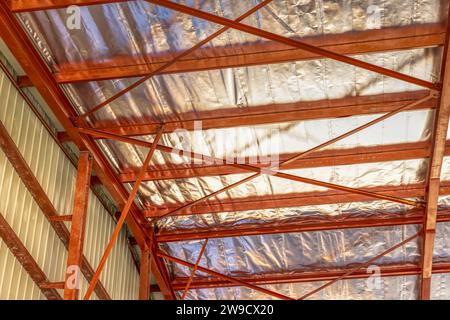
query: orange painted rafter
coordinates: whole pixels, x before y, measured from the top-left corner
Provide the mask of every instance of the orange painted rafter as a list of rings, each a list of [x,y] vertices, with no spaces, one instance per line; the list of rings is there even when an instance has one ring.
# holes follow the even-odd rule
[[[232,184],[201,198],[156,218],[159,219],[182,212],[198,203],[203,202],[228,190],[242,184],[252,180],[264,172],[264,173],[290,180],[314,185],[331,189],[345,191],[351,193],[371,196],[371,197],[419,207],[422,207],[422,203],[418,202],[375,193],[371,193],[363,190],[338,185],[330,183],[293,175],[267,168],[262,169],[258,167],[250,165],[244,165],[233,162],[232,166],[243,168],[249,171],[256,172],[255,174]],[[426,101],[430,100],[436,93],[431,91],[428,96],[412,103],[401,107],[391,112],[366,123],[341,135],[310,149],[282,162],[279,167],[281,168],[289,163],[293,162],[308,155],[356,133],[385,120],[400,112]],[[82,132],[93,135],[104,135],[104,137],[111,137],[119,141],[126,141],[131,143],[148,145],[149,144],[135,139],[117,136],[85,128],[78,128]],[[202,159],[209,158],[213,158],[193,153],[190,153],[189,157]],[[159,150],[170,150],[167,152],[173,152],[173,149],[162,146],[157,146]],[[226,160],[218,159],[214,159],[213,163],[219,163],[226,164]]]
[[[431,282],[436,223],[438,200],[443,159],[445,154],[446,139],[449,127],[450,107],[450,13],[449,9],[447,21],[448,28],[447,33],[446,43],[443,54],[443,61],[441,71],[442,92],[441,93],[439,106],[435,116],[432,138],[432,152],[430,161],[427,181],[426,198],[426,215],[424,221],[424,236],[422,258],[422,266],[421,283],[420,298],[424,300],[429,300],[431,293]]]
[[[91,115],[102,108],[103,108],[122,96],[138,87],[154,76],[158,74],[163,70],[171,66],[184,57],[189,55],[219,36],[228,30],[229,26],[225,26],[220,29],[199,42],[192,47],[176,55],[173,59],[162,65],[158,68],[149,73],[135,82],[129,86],[120,91],[115,94],[83,114],[76,117],[74,120],[79,123],[83,123],[86,117]],[[235,22],[243,21],[244,20],[274,0],[264,0],[258,4],[248,11],[236,19]]]
[[[257,173],[250,177],[228,186],[192,203],[188,204],[179,210],[163,215],[164,216],[175,214],[177,214],[188,209],[198,203],[238,185],[254,178],[262,172],[278,177],[289,180],[341,191],[367,196],[373,198],[391,201],[419,207],[423,207],[422,203],[404,199],[398,198],[394,196],[385,195],[372,192],[361,189],[351,188],[334,184],[297,176],[282,172],[276,171],[269,169],[262,169],[253,165],[239,164],[235,162],[231,166],[240,168]],[[148,142],[132,138],[110,134],[98,130],[86,128],[77,128],[81,132],[90,135],[124,142],[147,147],[151,146],[152,144]],[[225,160],[190,152],[185,152],[184,155],[194,159],[199,159],[223,164],[227,164]],[[157,149],[163,152],[172,153],[173,149],[169,147],[158,144]],[[162,216],[157,217],[161,218]]]
[[[302,159],[299,159],[285,166],[284,169],[314,168],[328,166],[352,165],[357,164],[416,159],[428,158],[431,151],[429,142],[418,142],[416,143],[406,143],[368,147],[360,147],[348,149],[330,149],[317,152]],[[152,166],[146,173],[144,177],[144,181],[166,180],[210,176],[217,176],[246,173],[245,170],[228,165],[174,165],[172,166]],[[136,181],[136,172],[132,171],[120,173],[119,178],[124,184]],[[281,162],[294,156],[294,154],[282,154],[278,157]],[[450,141],[448,141],[445,148],[445,155],[450,156]],[[263,167],[263,164],[257,164],[258,167]]]
[[[286,296],[270,290],[260,287],[254,285],[238,279],[234,277],[231,277],[209,269],[205,268],[201,266],[197,266],[197,269],[200,271],[221,279],[230,282],[237,284],[237,285],[246,287],[253,290],[258,291],[271,296],[284,300],[294,300],[291,298]],[[187,267],[192,269],[195,268],[195,265],[188,262],[172,256],[166,254],[160,250],[158,250],[157,255],[162,258]]]
[[[117,222],[116,226],[109,242],[104,252],[96,271],[93,276],[88,289],[84,297],[84,300],[88,300],[92,294],[94,290],[108,258],[119,235],[123,225],[131,208],[134,203],[136,195],[142,181],[142,178],[148,167],[155,151],[158,143],[162,135],[163,130],[162,126],[155,138],[154,142],[151,146],[146,158],[144,162],[140,173],[136,182],[133,186],[128,199],[123,209],[120,217]]]
[[[358,216],[354,214],[342,214],[337,216],[316,218],[312,217],[300,217],[281,222],[277,221],[258,223],[254,223],[226,226],[220,226],[204,228],[178,229],[166,231],[163,229],[158,232],[157,236],[158,242],[173,242],[199,240],[204,239],[251,236],[286,233],[311,232],[346,229],[361,228],[387,227],[405,225],[422,224],[424,217],[424,213],[422,209],[413,209],[406,212],[397,213],[393,212],[383,212],[373,216]],[[450,210],[439,210],[437,217],[437,222],[450,222]]]
[[[229,108],[206,111],[177,114],[176,118],[165,118],[165,133],[170,133],[179,128],[191,131],[195,129],[195,125],[201,121],[202,130],[258,125],[296,121],[302,121],[376,114],[391,112],[404,105],[412,103],[426,96],[429,91],[414,91],[406,92],[350,97],[313,101],[303,101],[292,103],[278,104],[240,108]],[[95,128],[107,132],[129,136],[150,135],[155,134],[159,124],[153,121],[147,121],[143,118],[141,123],[120,126],[100,120],[95,122]],[[429,100],[410,108],[409,110],[417,110],[435,108],[437,99],[433,98]],[[59,138],[63,141],[68,141],[62,133]],[[120,118],[113,121],[122,121]]]
[[[271,209],[333,204],[356,202],[360,202],[373,201],[374,199],[369,196],[348,193],[341,191],[330,190],[326,191],[320,191],[300,193],[294,193],[245,197],[237,199],[208,200],[203,203],[192,206],[183,211],[177,213],[174,215],[194,215],[227,212],[233,212]],[[386,186],[371,187],[362,189],[372,192],[404,198],[424,198],[424,184],[410,184],[412,185]],[[186,203],[177,203],[175,204],[158,207],[152,207],[143,211],[143,215],[149,218],[159,217],[180,207]],[[440,191],[439,195],[450,195],[450,181],[441,182]]]
[[[359,270],[368,268],[371,265],[383,257],[415,239],[420,237],[422,231],[419,232],[407,238],[403,241],[392,247],[375,256],[364,263],[358,265],[352,268],[340,276],[320,286],[301,296],[298,300],[303,300],[317,293],[339,281],[342,280],[351,275]]]
[[[348,64],[377,73],[403,81],[415,84],[422,87],[434,90],[440,90],[440,85],[417,78],[378,66],[347,56],[343,55],[296,40],[285,37],[235,21],[206,12],[175,2],[164,0],[146,0],[147,2],[155,4],[211,22],[241,31],[269,40],[307,51],[321,56]]]
[[[443,45],[445,37],[445,27],[441,24],[424,24],[420,25],[387,28],[326,35],[318,37],[305,37],[300,39],[306,43],[323,48],[343,55],[352,55],[430,47]],[[243,67],[300,61],[320,58],[320,56],[298,49],[293,49],[271,41],[237,45],[232,47],[199,48],[197,53],[186,57],[159,72],[158,74],[167,74],[203,71],[227,68]],[[53,74],[59,84],[128,78],[144,76],[159,69],[173,58],[176,53],[160,53],[156,55],[142,56],[135,56],[131,59],[127,56],[117,56],[110,58],[108,62],[91,60],[59,64],[57,68],[59,71]],[[20,82],[23,87],[32,85],[28,78],[21,77]]]
[[[78,300],[79,290],[79,281],[80,276],[79,271],[81,268],[85,235],[85,229],[87,218],[88,203],[90,188],[90,182],[92,171],[92,158],[88,152],[81,152],[78,160],[77,175],[74,193],[75,191],[73,212],[71,220],[71,224],[69,246],[65,277],[64,296],[64,300]]]

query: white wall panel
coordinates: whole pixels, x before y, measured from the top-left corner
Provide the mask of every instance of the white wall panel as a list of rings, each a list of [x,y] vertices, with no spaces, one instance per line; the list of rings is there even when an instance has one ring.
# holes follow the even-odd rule
[[[4,73],[0,71],[0,118],[18,147],[20,151],[56,209],[61,215],[70,214],[73,204],[76,170],[64,153],[23,99]],[[67,251],[3,152],[0,150],[0,211],[51,281],[63,281]],[[100,278],[107,291],[113,299],[136,299],[138,295],[139,276],[127,246],[126,235],[122,233],[112,253]],[[94,270],[97,266],[104,250],[116,223],[91,191],[89,201],[87,226],[84,252]],[[39,290],[29,284],[31,280],[12,255],[3,243],[0,247],[0,273],[2,277],[0,281],[0,297],[4,299],[30,299],[43,298]],[[87,283],[84,278],[81,285],[82,294],[86,291]],[[29,292],[16,292],[18,288],[34,288]],[[15,280],[11,286],[11,279]]]

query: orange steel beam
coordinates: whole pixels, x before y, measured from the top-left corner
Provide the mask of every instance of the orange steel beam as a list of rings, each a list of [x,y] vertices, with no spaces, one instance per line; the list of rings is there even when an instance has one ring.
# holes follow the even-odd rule
[[[193,269],[190,277],[184,289],[184,291],[182,295],[180,300],[184,300],[188,292],[194,276],[198,268],[200,262],[205,250],[208,243],[209,239],[206,239],[203,244],[200,252]]]
[[[150,286],[150,250],[141,251],[140,277],[139,296],[139,300],[149,300],[150,298],[150,290],[149,292]]]
[[[375,216],[361,216],[353,214],[343,214],[338,216],[317,218],[313,217],[301,217],[282,222],[278,221],[259,223],[251,223],[239,225],[202,228],[178,229],[167,231],[163,229],[159,230],[156,236],[159,243],[198,240],[204,239],[251,236],[287,233],[296,233],[361,228],[386,227],[403,225],[422,224],[424,217],[424,212],[420,209],[412,209],[406,213],[386,212],[380,213]],[[450,210],[439,210],[437,216],[437,222],[450,222]]]
[[[7,5],[4,1],[0,1],[0,35],[14,56],[18,61],[57,119],[65,129],[67,133],[80,150],[89,150],[94,160],[93,168],[100,179],[119,207],[123,206],[128,196],[128,192],[124,186],[117,178],[115,172],[112,168],[109,162],[96,144],[94,140],[89,137],[80,135],[69,118],[76,115],[75,111],[61,89],[55,81],[47,67],[24,31]],[[141,247],[146,246],[146,237],[141,226],[139,225],[140,221],[139,211],[137,206],[133,204],[132,213],[127,220],[127,224]]]
[[[72,5],[82,6],[106,4],[118,2],[127,2],[124,0],[4,0],[9,6],[11,11],[17,13],[22,12],[44,10],[59,9],[68,7]]]
[[[447,32],[446,43],[443,54],[443,61],[441,71],[442,92],[440,98],[440,104],[435,115],[435,121],[433,129],[432,142],[432,153],[430,161],[427,181],[426,204],[426,215],[424,221],[424,238],[422,252],[422,265],[421,284],[420,299],[429,301],[430,297],[433,257],[435,237],[436,220],[438,200],[443,159],[445,154],[445,147],[447,134],[449,125],[450,109],[450,52],[449,48],[450,42],[450,9],[449,9],[447,21]]]
[[[81,152],[78,161],[78,169],[75,187],[74,205],[73,210],[68,253],[66,273],[65,276],[64,299],[67,300],[78,300],[79,288],[79,281],[83,250],[85,234],[85,228],[87,217],[88,202],[90,187],[90,182],[92,171],[92,158],[88,152]]]
[[[60,217],[56,209],[44,190],[13,140],[2,122],[0,120],[0,147],[17,173],[27,189],[41,210],[59,238],[67,249],[69,248],[69,243],[70,235],[67,228],[63,222],[54,220],[55,218]],[[87,280],[91,279],[94,272],[86,257],[83,255],[82,260],[81,270]],[[103,285],[100,282],[96,289],[97,296],[101,299],[109,300],[111,298]]]
[[[246,287],[263,293],[284,300],[294,300],[289,297],[272,291],[261,287],[256,286],[233,277],[228,276],[206,268],[197,265],[197,269],[202,272],[206,273],[218,278],[237,284],[237,285]],[[160,250],[158,250],[157,255],[160,257],[176,263],[193,269],[195,265],[175,257],[166,254]]]
[[[350,188],[334,184],[297,176],[264,168],[264,169],[251,165],[241,164],[234,162],[229,165],[245,169],[249,171],[257,172],[256,174],[237,182],[200,199],[185,205],[183,208],[157,217],[160,218],[164,216],[177,214],[181,211],[186,210],[200,202],[207,200],[207,199],[227,190],[254,178],[262,172],[285,179],[323,187],[336,190],[362,195],[377,199],[387,200],[413,206],[420,207],[424,205],[420,202],[403,199],[393,196],[385,195],[368,191],[363,189]],[[86,134],[133,144],[148,147],[152,145],[151,143],[144,141],[132,138],[110,134],[98,130],[86,128],[78,128],[79,131]],[[225,160],[207,156],[187,151],[182,154],[193,159],[197,159],[224,164],[227,164]],[[157,149],[161,151],[170,153],[175,151],[171,148],[166,146],[158,145]]]
[[[16,58],[59,122],[62,125],[74,144],[81,150],[88,150],[91,154],[94,160],[93,167],[97,175],[120,209],[124,206],[129,194],[127,189],[117,178],[116,174],[111,165],[93,139],[84,135],[80,135],[69,118],[77,115],[76,114],[71,104],[61,89],[53,78],[48,68],[22,28],[4,1],[0,1],[0,36]],[[127,224],[141,248],[145,248],[147,241],[147,236],[142,225],[143,219],[137,206],[133,204],[130,214],[127,218]],[[105,291],[103,286],[99,283],[96,288],[96,292],[98,296],[104,299],[110,298]],[[88,267],[83,268],[83,272],[89,281],[95,271],[87,264],[84,265]],[[163,288],[164,284],[158,274],[154,274],[159,286]]]
[[[416,25],[378,29],[308,37],[294,38],[314,46],[320,47],[340,54],[351,55],[431,47],[444,45],[446,27],[442,24],[422,24]],[[319,56],[303,50],[290,48],[272,41],[266,41],[247,44],[234,45],[230,47],[200,48],[195,55],[181,59],[157,74],[166,74],[193,72],[229,68],[244,67],[307,60],[321,58]],[[173,59],[174,53],[161,53],[156,55],[142,56],[134,56],[131,62],[129,55],[111,57],[108,62],[91,60],[84,60],[79,63],[63,63],[58,65],[59,72],[54,73],[55,80],[60,84],[102,80],[119,79],[144,76],[159,68],[165,63]],[[24,76],[20,81],[21,86],[30,86],[33,84]]]
[[[356,194],[347,193],[342,191],[328,190],[326,191],[320,191],[300,193],[293,193],[245,197],[237,199],[209,200],[191,207],[182,212],[179,212],[175,215],[190,215],[245,211],[308,206],[357,202],[375,201],[372,197]],[[424,194],[424,184],[410,184],[412,185],[384,186],[365,188],[363,190],[406,198],[423,198]],[[184,205],[184,203],[179,203],[167,206],[149,208],[143,211],[144,215],[149,218],[154,218],[165,214],[174,210],[178,207]],[[440,190],[440,195],[450,195],[450,181],[441,183]]]
[[[258,125],[287,122],[346,117],[361,115],[377,114],[391,112],[406,104],[412,103],[426,96],[428,91],[417,91],[350,97],[313,101],[303,101],[292,103],[267,105],[244,108],[230,108],[208,111],[183,113],[174,118],[165,119],[165,133],[170,133],[179,128],[192,131],[197,123],[201,121],[202,130]],[[148,135],[155,134],[159,124],[153,121],[146,121],[143,117],[142,122],[134,124],[117,126],[110,122],[97,120],[94,128],[111,133],[129,136]],[[433,98],[408,110],[415,110],[435,108],[437,100]],[[67,135],[62,133],[58,135],[61,142],[67,142]]]
[[[94,107],[85,113],[79,116],[75,119],[78,123],[82,122],[85,118],[99,110],[125,94],[131,91],[142,84],[155,75],[174,64],[183,57],[187,56],[223,33],[229,29],[229,27],[225,26],[212,34],[189,49],[179,54],[170,61],[164,64],[157,69],[148,74],[131,85],[115,94],[98,105]],[[237,22],[241,21],[245,19],[260,9],[268,4],[274,0],[265,0],[260,3],[245,13],[235,20]]]
[[[241,31],[266,39],[284,44],[310,52],[324,57],[345,63],[364,69],[387,76],[418,85],[419,86],[434,90],[440,90],[440,86],[436,84],[413,77],[391,70],[381,67],[356,59],[346,56],[296,40],[285,37],[235,21],[208,13],[194,8],[170,1],[164,0],[145,0],[148,2],[158,5],[205,20]]]
[[[419,100],[411,104],[408,104],[380,117],[328,141],[286,160],[281,163],[280,168],[296,160],[345,138],[365,129],[390,117],[413,106],[429,100],[437,93],[430,91],[430,95]],[[165,214],[155,219],[160,219],[170,215],[173,215],[206,200],[210,198],[251,180],[263,173],[262,169],[254,166],[246,165],[238,165],[238,167],[244,168],[257,173],[253,175],[223,188],[204,197]],[[315,185],[327,188],[335,189],[355,193],[369,195],[366,191],[346,187],[302,177],[295,176],[269,169],[264,168],[265,172],[272,175],[291,180]],[[422,207],[421,203],[405,199],[401,199],[394,197],[373,193],[370,195],[375,198],[392,201],[418,207]]]
[[[359,270],[363,269],[368,267],[381,258],[394,251],[404,245],[419,237],[422,233],[422,229],[421,231],[390,248],[381,253],[373,258],[369,259],[366,263],[361,264],[347,271],[347,272],[340,276],[309,292],[301,296],[298,300],[303,300],[330,286],[339,281]]]
[[[90,151],[94,159],[94,169],[100,179],[116,202],[119,207],[124,207],[127,201],[129,194],[125,187],[117,178],[109,162],[91,137],[79,134],[70,119],[76,116],[74,109],[62,90],[58,85],[37,51],[9,8],[6,2],[0,1],[0,35],[19,62],[26,73],[67,133],[80,150],[86,150]],[[127,223],[142,250],[147,246],[147,237],[143,225],[144,221],[140,215],[137,206],[133,203],[130,213],[127,217]],[[153,263],[152,265],[156,280],[159,286],[162,290],[166,290],[166,282],[164,278],[164,270],[155,269]],[[102,286],[97,286],[96,292]]]
[[[353,135],[387,119],[399,113],[424,102],[428,101],[436,95],[436,91],[435,93],[430,93],[430,95],[410,104],[407,104],[391,112],[379,117],[345,133],[340,135],[325,142],[319,145],[299,154],[281,162],[280,167],[284,167],[291,163],[292,163],[301,158],[303,158],[311,154],[348,137]]]
[[[299,283],[323,281],[329,281],[346,274],[351,266],[346,268],[334,269],[310,269],[278,273],[272,273],[245,275],[237,275],[234,277],[244,282],[258,285],[287,284],[294,283]],[[419,265],[411,264],[396,264],[394,265],[380,265],[380,277],[386,277],[409,276],[420,275],[421,269]],[[206,289],[226,287],[234,287],[239,285],[219,278],[211,277],[195,277],[191,284],[191,289]],[[433,265],[433,274],[437,274],[450,273],[450,263],[438,262]],[[343,279],[364,279],[374,275],[366,270],[358,270],[344,277]],[[179,291],[184,289],[188,279],[184,277],[174,278],[172,283],[174,290]]]
[[[420,159],[429,157],[431,150],[429,142],[415,142],[413,143],[403,143],[397,144],[366,147],[360,147],[348,149],[330,149],[317,152],[302,159],[299,159],[285,166],[284,169],[314,168],[328,166],[336,166],[381,162],[416,159]],[[159,165],[150,167],[144,177],[145,181],[180,179],[197,177],[212,176],[217,176],[246,173],[246,170],[226,165],[174,165],[172,166]],[[136,181],[136,171],[119,173],[120,182],[127,183]],[[279,158],[281,162],[294,156],[294,154],[281,154]],[[446,157],[450,155],[450,141],[446,142],[445,152]],[[262,168],[264,164],[254,164]]]
[[[269,174],[285,179],[323,187],[336,190],[368,196],[373,198],[391,201],[418,207],[422,207],[424,205],[419,202],[398,198],[394,196],[385,195],[359,189],[351,188],[307,178],[296,176],[289,174],[268,169],[264,169],[264,173]],[[261,173],[263,169],[252,165],[240,164],[234,162],[231,166],[245,169],[257,173],[252,176],[228,186],[201,199],[186,205],[178,210],[162,215],[165,216],[175,214],[187,209],[198,203],[227,190],[254,178]],[[86,134],[99,137],[111,139],[146,147],[150,147],[152,144],[148,142],[132,138],[106,133],[98,130],[86,128],[78,128],[79,131]],[[192,159],[198,159],[216,163],[227,164],[225,160],[207,156],[187,151],[182,154],[189,157]],[[170,153],[175,151],[171,148],[166,146],[159,145],[156,147],[159,151]]]
[[[136,195],[142,181],[143,176],[147,169],[147,168],[151,161],[157,145],[162,135],[163,130],[161,128],[156,136],[152,145],[151,146],[140,173],[137,180],[133,187],[128,199],[123,209],[120,217],[117,222],[117,224],[109,242],[106,248],[95,273],[91,281],[88,289],[84,297],[85,300],[88,300],[92,294],[95,288],[96,284],[105,265],[108,258],[119,235],[122,227],[131,208],[131,207],[135,200]]]
[[[15,232],[8,223],[0,212],[0,237],[4,242],[18,261],[26,271],[39,288],[43,295],[50,300],[63,300],[57,290],[51,288],[47,288],[42,284],[48,283],[49,280],[43,271],[22,242]]]

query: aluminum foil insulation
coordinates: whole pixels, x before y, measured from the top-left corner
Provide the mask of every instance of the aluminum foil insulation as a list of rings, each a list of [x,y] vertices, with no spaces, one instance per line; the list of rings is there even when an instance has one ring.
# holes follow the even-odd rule
[[[88,118],[89,125],[99,128],[192,119],[205,112],[213,114],[219,110],[240,110],[244,113],[260,106],[417,91],[420,87],[328,59],[312,60],[185,73],[158,75]],[[20,13],[18,17],[53,72],[84,70],[106,63],[122,66],[166,61],[182,50],[188,49],[221,27],[214,24],[141,1],[81,7],[82,29],[70,30],[65,23],[65,9]],[[233,276],[274,273],[288,273],[329,268],[343,268],[364,262],[417,232],[420,226],[405,226],[339,230],[211,239],[201,262],[202,266]],[[322,37],[346,32],[442,22],[447,8],[446,0],[345,0],[337,1],[315,0],[275,1],[242,22],[289,38]],[[170,147],[195,146],[197,152],[222,159],[236,156],[263,157],[275,151],[281,154],[302,152],[372,120],[380,115],[344,117],[251,126],[164,134],[160,143]],[[210,212],[205,214],[170,217],[159,222],[158,228],[170,231],[271,222],[285,223],[297,218],[321,219],[343,215],[369,217],[384,213],[402,216],[408,214],[408,206],[386,201],[367,201],[232,212]],[[428,162],[427,158],[289,170],[291,174],[352,187],[398,186],[425,183]],[[333,145],[328,149],[341,149],[429,141],[434,114],[431,109],[406,111]],[[195,200],[247,176],[247,173],[225,176],[203,177],[148,181],[141,186],[137,202],[143,209],[149,206],[176,206]],[[382,286],[371,288],[365,279],[343,280],[310,298],[316,299],[416,299],[420,282],[417,276],[382,277]],[[436,47],[355,55],[357,59],[433,82],[439,79],[442,50]],[[129,78],[68,84],[62,86],[78,112],[82,114],[134,82],[137,78]],[[249,197],[323,191],[323,188],[265,175],[219,196],[216,200],[227,201]],[[230,29],[191,55],[193,59],[213,56],[224,49],[235,55],[254,50],[265,39]],[[99,140],[98,143],[117,172],[134,172],[141,168],[147,149],[109,140]],[[185,1],[178,2],[233,20],[257,4],[256,0]],[[189,290],[188,299],[267,299],[271,297],[242,287]],[[418,264],[421,252],[420,237],[384,257],[377,264]],[[170,254],[190,262],[195,262],[203,241],[185,241],[162,244],[162,248]],[[434,260],[449,261],[449,223],[438,223]],[[266,288],[297,298],[324,283],[314,282],[271,285]],[[192,164],[187,157],[157,152],[150,166],[188,167]],[[432,278],[432,298],[450,299],[450,275],[438,274]],[[189,270],[176,264],[167,263],[173,277],[189,277]],[[445,157],[442,180],[450,181],[450,158]],[[449,208],[450,197],[442,195],[439,200],[440,208]],[[153,136],[140,136],[143,140],[152,142]]]

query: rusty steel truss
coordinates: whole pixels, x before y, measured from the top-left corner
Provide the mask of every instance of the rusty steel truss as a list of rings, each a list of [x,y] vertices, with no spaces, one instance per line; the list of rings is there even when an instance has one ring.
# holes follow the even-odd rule
[[[95,289],[99,297],[104,289],[98,279],[124,223],[128,224],[142,252],[139,299],[148,300],[150,295],[150,274],[154,275],[159,289],[167,299],[177,299],[176,291],[182,291],[182,300],[190,289],[230,286],[242,286],[282,299],[294,299],[259,286],[267,284],[329,280],[314,291],[304,293],[300,299],[304,299],[341,280],[368,276],[359,270],[419,236],[423,239],[421,265],[399,265],[381,266],[383,276],[421,275],[420,299],[429,299],[432,272],[450,273],[450,264],[432,262],[436,223],[450,220],[450,211],[437,211],[438,195],[450,194],[450,182],[440,182],[443,157],[450,154],[450,145],[446,140],[450,111],[450,57],[449,46],[450,28],[439,24],[392,28],[329,36],[319,39],[312,38],[298,39],[288,38],[243,24],[243,20],[272,1],[264,0],[234,21],[166,0],[148,0],[148,2],[221,25],[220,29],[191,48],[173,57],[164,56],[152,64],[143,63],[118,67],[127,57],[118,56],[110,66],[93,62],[88,70],[79,71],[76,65],[63,66],[60,73],[51,73],[14,15],[20,12],[61,8],[71,5],[93,5],[123,1],[81,0],[11,0],[0,2],[0,35],[28,75],[16,80],[18,87],[35,86],[66,131],[58,135],[61,142],[73,141],[80,150],[74,213],[60,217],[50,211],[49,218],[65,240],[69,249],[68,266],[75,266],[86,274],[86,262],[82,253],[90,177],[92,168],[122,211],[116,227],[97,268],[89,275],[90,285],[83,299],[89,299]],[[265,64],[318,58],[328,58],[420,86],[420,91],[334,100],[261,106],[249,110],[223,110],[183,115],[183,119],[159,123],[145,118],[140,125],[116,127],[100,120],[94,128],[87,125],[86,118],[137,87],[155,75]],[[355,268],[339,270],[312,270],[308,272],[231,277],[201,266],[200,261],[209,239],[279,233],[402,225],[423,224],[421,231]],[[245,126],[286,121],[294,121],[379,113],[385,115],[300,154],[282,154],[280,167],[276,169],[247,163],[232,162],[186,151],[188,157],[210,163],[190,168],[148,167],[155,151],[171,153],[173,149],[158,143],[162,135],[180,128],[192,130],[196,120],[202,120],[205,129]],[[375,200],[393,201],[411,207],[405,216],[383,214],[369,218],[348,217],[316,221],[301,218],[282,225],[275,222],[230,228],[225,226],[212,229],[198,229],[173,232],[156,230],[155,222],[167,216],[289,207],[304,205]],[[427,182],[423,184],[397,187],[353,188],[284,173],[280,169],[288,169],[424,158],[430,159]],[[436,108],[432,139],[425,142],[341,150],[321,150],[328,146],[404,111]],[[225,175],[237,173],[253,173],[248,177],[194,201],[174,206],[141,211],[134,202],[142,181]],[[353,54],[426,47],[439,45],[444,48],[440,82],[432,83],[349,57]],[[269,174],[284,179],[324,187],[327,191],[266,197],[252,197],[227,201],[211,200],[216,196],[263,174]],[[77,114],[59,84],[122,78],[141,77],[137,81],[83,114]],[[194,59],[189,57],[192,52],[209,50],[201,47],[231,28],[270,40],[254,53],[237,58],[224,50],[217,58]],[[94,139],[111,139],[148,148],[148,154],[139,172],[115,172]],[[203,239],[203,245],[195,264],[171,256],[161,250],[159,242]],[[64,288],[64,299],[76,299],[79,293],[68,285],[71,274],[68,270],[65,283],[44,284],[40,287],[48,297],[57,298],[54,288]],[[192,269],[191,277],[172,279],[163,260],[183,265]],[[41,283],[46,281],[34,265],[30,270]],[[139,140],[134,136],[155,135],[152,143]],[[6,154],[12,154],[14,145],[1,143]],[[72,221],[71,231],[64,230],[62,221]],[[0,231],[13,240],[10,230],[3,226]],[[195,277],[197,271],[207,273],[210,278]],[[131,193],[124,187],[124,183],[134,183]],[[414,201],[409,198],[423,198],[425,201]],[[33,177],[24,177],[31,185]],[[38,202],[45,207],[41,195]]]

